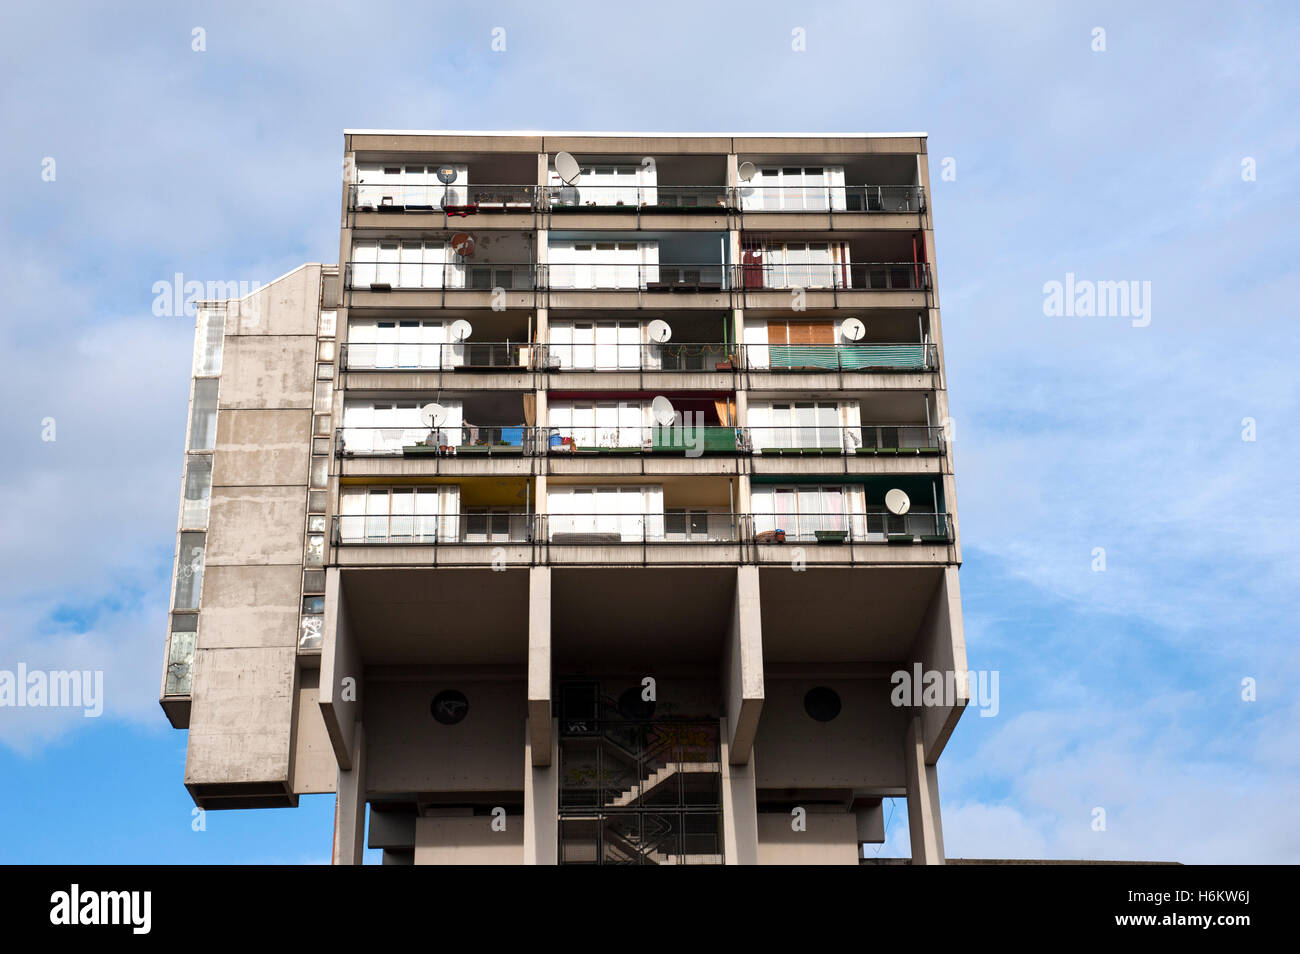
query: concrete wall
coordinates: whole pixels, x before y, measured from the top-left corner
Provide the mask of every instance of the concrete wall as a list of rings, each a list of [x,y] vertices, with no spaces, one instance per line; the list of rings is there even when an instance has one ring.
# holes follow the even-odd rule
[[[906,780],[901,742],[909,711],[892,707],[889,697],[890,684],[887,679],[780,679],[768,677],[763,713],[755,744],[757,788],[853,788],[901,793]],[[842,699],[842,712],[830,722],[817,722],[804,712],[805,692],[821,684],[834,689]]]
[[[203,586],[193,681],[186,783],[198,803],[211,807],[244,807],[247,803],[293,805],[297,791],[332,791],[333,772],[321,744],[327,740],[315,697],[315,675],[299,678],[297,647],[321,266],[305,266],[227,306]]]
[[[387,792],[469,792],[496,791],[524,792],[523,740],[527,708],[523,680],[478,681],[453,677],[437,680],[365,682],[365,724],[368,743],[366,788],[371,794]],[[431,701],[442,689],[457,689],[466,695],[470,709],[464,721],[450,727],[436,722],[430,712]]]
[[[519,816],[506,816],[506,831],[493,831],[491,815],[421,817],[416,820],[415,864],[486,865],[518,865],[524,862],[523,818]]]
[[[850,813],[827,813],[809,811],[806,816],[806,831],[792,830],[792,816],[788,813],[759,813],[758,818],[758,863],[762,865],[823,865],[832,864],[857,865],[860,849],[857,840],[857,824],[855,815]]]

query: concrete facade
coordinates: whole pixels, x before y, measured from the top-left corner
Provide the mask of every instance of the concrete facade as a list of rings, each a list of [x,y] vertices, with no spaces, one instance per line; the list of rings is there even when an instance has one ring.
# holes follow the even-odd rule
[[[884,799],[907,799],[913,863],[944,863],[937,763],[969,698],[957,571],[960,558],[925,136],[493,133],[346,132],[339,266],[306,265],[238,300],[200,304],[173,598],[160,701],[172,724],[190,729],[185,785],[206,808],[295,806],[301,794],[334,793],[333,861],[357,865],[368,845],[388,864],[853,864],[886,837]],[[898,701],[894,681],[919,666],[956,686],[937,702]],[[580,174],[564,182],[565,153]]]

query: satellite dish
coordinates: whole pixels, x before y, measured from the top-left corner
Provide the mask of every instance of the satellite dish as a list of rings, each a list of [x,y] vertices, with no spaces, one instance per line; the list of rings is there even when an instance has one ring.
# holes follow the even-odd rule
[[[437,177],[442,184],[449,184],[455,181],[457,177],[457,172],[454,166],[449,165],[437,166],[436,173]]]
[[[464,341],[472,334],[472,325],[467,321],[462,319],[458,319],[451,324],[449,331],[453,341]]]
[[[570,153],[562,151],[556,154],[554,164],[556,173],[564,183],[571,185],[579,178],[581,170],[577,161]]]
[[[670,340],[672,335],[672,330],[670,325],[665,321],[661,319],[654,319],[648,324],[647,333],[650,341],[658,343],[664,343]]]
[[[437,403],[430,403],[421,407],[420,412],[421,421],[427,426],[432,427],[437,427],[444,423],[447,418],[447,409],[443,406]]]
[[[859,341],[864,337],[866,329],[864,324],[859,318],[851,317],[844,320],[841,329],[841,333],[844,338],[851,341]]]
[[[757,171],[755,165],[749,161],[743,161],[738,167],[738,176],[741,181],[748,182],[752,180]]]
[[[662,426],[667,426],[673,424],[676,417],[675,410],[671,402],[667,397],[661,395],[655,397],[651,403],[651,414],[656,423]]]
[[[892,514],[901,515],[908,513],[910,506],[910,500],[907,494],[900,489],[895,488],[888,491],[885,497],[885,504],[887,508]]]
[[[453,234],[451,238],[451,247],[454,253],[463,257],[468,257],[473,256],[476,244],[472,235],[462,232]]]

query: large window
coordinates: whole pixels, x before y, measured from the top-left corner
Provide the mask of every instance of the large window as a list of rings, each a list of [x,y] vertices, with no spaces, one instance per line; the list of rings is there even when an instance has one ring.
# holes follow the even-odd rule
[[[661,486],[602,486],[565,486],[549,488],[547,496],[549,534],[552,542],[651,542],[664,540],[663,495]]]
[[[445,543],[459,541],[459,486],[361,488],[344,488],[340,495],[340,512],[339,529],[341,542],[345,544],[372,543]]]
[[[562,369],[635,370],[641,367],[642,349],[640,324],[636,321],[588,320],[584,321],[554,321],[550,328],[550,353],[552,365]]]
[[[838,166],[764,166],[759,167],[751,185],[755,188],[741,189],[744,209],[754,211],[812,211],[843,210],[845,206],[844,169]]]
[[[563,240],[554,240],[548,244],[549,280],[552,288],[599,289],[636,289],[659,280],[659,247],[657,241],[608,241],[604,242]]]
[[[206,528],[208,517],[212,472],[212,456],[199,454],[189,454],[186,459],[181,524],[182,528]]]
[[[189,451],[212,450],[215,445],[216,431],[218,380],[214,378],[194,379],[189,441]]]
[[[791,402],[759,402],[750,406],[749,417],[752,444],[756,452],[766,448],[779,449],[843,449],[846,437],[839,405],[833,402],[795,401]]]
[[[634,448],[648,446],[652,431],[646,422],[645,410],[641,401],[572,401],[554,403],[548,410],[552,439],[559,437],[562,443],[572,443],[575,447]]]
[[[817,533],[838,533],[848,531],[851,507],[860,512],[860,501],[852,501],[848,487],[834,485],[764,486],[755,488],[752,495],[756,533],[784,532],[787,540],[811,541],[817,539]],[[854,523],[856,529],[861,521],[860,516]]]
[[[465,164],[450,164],[456,173],[455,181],[448,187],[437,178],[438,165],[367,162],[357,163],[356,205],[362,209],[386,206],[403,207],[416,211],[423,209],[441,209],[445,204],[451,206],[465,205],[467,201],[468,169]]]
[[[199,609],[204,568],[205,550],[205,534],[201,532],[183,532],[180,536],[176,575],[174,609],[194,611]]]
[[[459,446],[465,442],[460,400],[444,399],[440,402],[446,412],[446,420],[435,427],[424,424],[421,415],[422,402],[416,401],[347,402],[344,409],[343,438],[345,450],[349,453],[372,454],[401,453],[403,448],[418,445],[438,447]]]
[[[394,288],[434,289],[443,287],[444,281],[450,288],[464,285],[462,268],[452,263],[460,261],[448,250],[443,240],[362,240],[354,241],[352,256],[352,273],[351,286],[364,289],[373,284],[387,285]]]
[[[464,365],[466,345],[458,342],[448,343],[448,323],[441,319],[370,319],[349,322],[348,366],[352,368],[409,368],[432,369]]]

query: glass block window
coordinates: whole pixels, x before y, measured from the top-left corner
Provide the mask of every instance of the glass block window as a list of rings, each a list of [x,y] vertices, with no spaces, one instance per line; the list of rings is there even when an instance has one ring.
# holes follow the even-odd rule
[[[323,566],[324,551],[324,538],[323,534],[318,534],[314,535],[309,535],[305,557],[305,565],[311,567],[319,567]]]
[[[311,468],[310,487],[314,489],[323,489],[328,487],[329,465],[329,458],[321,457],[319,458],[313,458],[311,462]]]
[[[309,491],[308,498],[308,508],[311,513],[324,513],[327,508],[327,495],[325,491]]]
[[[191,691],[193,662],[195,653],[198,617],[194,615],[178,615],[173,617],[170,635],[165,688],[164,695],[188,695]]]
[[[318,335],[321,337],[334,337],[336,333],[336,324],[337,312],[333,310],[320,312],[318,327]]]
[[[299,651],[310,650],[319,650],[322,644],[323,622],[323,616],[315,615],[303,615],[301,619],[299,647]]]
[[[206,528],[208,518],[212,473],[212,458],[207,455],[190,454],[186,459],[181,525],[185,528]]]
[[[333,362],[336,354],[336,345],[334,341],[329,340],[318,342],[318,360],[323,361]]]
[[[318,381],[315,386],[314,399],[314,411],[317,413],[329,413],[332,408],[332,384],[327,381]]]
[[[198,610],[203,576],[205,548],[205,534],[201,532],[183,532],[180,536],[180,547],[177,561],[174,610]]]
[[[195,379],[194,384],[190,426],[190,438],[189,451],[211,450],[215,447],[218,383],[216,379]]]
[[[193,376],[197,377],[221,374],[225,316],[224,308],[202,307],[197,312],[193,362]]]
[[[325,597],[322,595],[308,595],[303,598],[302,610],[303,614],[314,615],[324,614],[324,609]]]
[[[309,594],[324,593],[325,589],[325,572],[322,570],[305,570],[304,577],[303,591]]]

